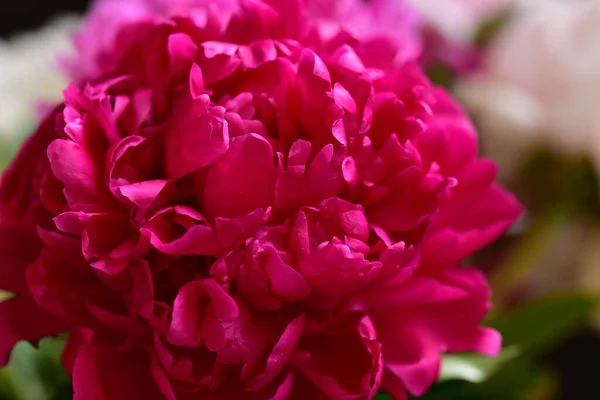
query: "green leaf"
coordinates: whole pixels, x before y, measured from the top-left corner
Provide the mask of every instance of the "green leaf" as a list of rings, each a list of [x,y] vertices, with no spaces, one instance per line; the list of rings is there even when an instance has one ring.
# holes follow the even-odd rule
[[[546,297],[529,304],[522,305],[518,309],[489,321],[489,325],[495,328],[501,332],[505,346],[517,345],[523,351],[537,351],[544,350],[564,339],[571,331],[584,324],[589,314],[595,308],[596,298],[581,294]]]
[[[502,12],[498,13],[492,18],[482,24],[479,28],[478,32],[476,32],[474,39],[474,44],[480,47],[487,45],[496,35],[506,23],[512,17],[512,13],[510,9],[507,9]]]
[[[451,380],[442,382],[433,386],[428,393],[420,398],[424,400],[521,400],[521,394],[526,387],[530,386],[539,372],[538,366],[530,357],[522,356],[513,359],[507,362],[496,372],[483,382],[477,383],[455,380]]]
[[[13,294],[9,292],[1,290],[0,291],[0,302],[6,301],[7,300],[13,297]]]
[[[38,349],[25,342],[19,342],[14,349],[8,366],[0,370],[0,398],[12,400],[54,400],[71,398],[69,393],[70,383],[68,376],[64,373],[60,359],[64,345],[64,340],[57,338],[46,338],[41,340]]]
[[[375,396],[374,400],[392,400],[392,396],[384,392],[380,392]]]
[[[449,67],[439,63],[437,63],[430,66],[427,71],[427,75],[434,84],[443,86],[449,88],[451,88],[456,79],[456,74]]]
[[[440,375],[438,382],[457,379],[477,383],[483,382],[500,369],[506,363],[516,358],[520,353],[517,347],[513,346],[505,349],[496,357],[487,357],[479,354],[463,353],[444,355]]]
[[[548,249],[557,235],[569,222],[569,214],[552,209],[539,215],[529,228],[529,232],[525,235],[511,248],[506,253],[489,279],[493,292],[493,307],[491,314],[497,314],[502,311],[504,304],[516,288],[528,278],[537,262]]]

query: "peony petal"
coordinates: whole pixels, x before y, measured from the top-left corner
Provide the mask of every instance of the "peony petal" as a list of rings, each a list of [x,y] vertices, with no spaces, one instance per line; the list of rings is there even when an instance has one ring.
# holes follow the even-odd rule
[[[98,203],[99,197],[97,186],[97,171],[93,161],[84,149],[77,144],[68,140],[57,139],[48,146],[48,154],[54,175],[65,184],[65,195],[70,204],[74,207],[92,205]]]
[[[405,283],[401,283],[397,286],[377,287],[372,292],[367,291],[362,297],[364,303],[367,307],[372,308],[388,307],[401,304],[404,306],[429,304],[433,304],[458,300],[466,298],[471,294],[466,289],[425,277],[414,276]]]
[[[154,180],[152,181],[146,181],[120,186],[118,189],[118,193],[139,208],[141,213],[142,212],[146,211],[158,198],[161,193],[166,189],[170,182],[166,180]]]
[[[170,58],[171,68],[175,70],[184,68],[192,62],[198,47],[189,36],[183,33],[174,33],[168,37],[168,51]]]
[[[266,209],[272,204],[275,176],[274,155],[270,144],[263,138],[254,134],[250,134],[233,138],[229,150],[225,156],[209,167],[202,200],[207,216],[232,218],[247,214],[258,208]]]
[[[191,254],[218,255],[221,251],[221,247],[218,242],[216,233],[203,216],[194,210],[183,206],[175,206],[158,212],[141,228],[140,232],[144,235],[148,237],[152,246],[164,253],[180,255]]]
[[[270,208],[266,210],[262,209],[257,209],[246,215],[235,218],[216,218],[215,221],[216,230],[219,242],[224,248],[229,248],[244,241],[267,222],[270,215]]]
[[[441,353],[459,351],[477,351],[488,355],[497,353],[500,349],[500,337],[496,331],[479,326],[481,320],[489,308],[489,290],[482,275],[478,271],[468,268],[455,268],[445,272],[443,276],[437,278],[444,290],[432,299],[427,296],[420,296],[387,309],[374,309],[369,313],[372,317],[378,333],[378,338],[386,350],[384,354],[384,361],[389,372],[400,379],[410,392],[417,396],[422,395],[437,378],[439,373]],[[457,290],[467,294],[456,297],[451,292]],[[392,319],[388,318],[391,314],[396,316]]]
[[[438,204],[438,194],[434,191],[425,191],[407,182],[399,187],[393,192],[386,196],[384,200],[372,206],[367,209],[367,217],[371,223],[380,227],[390,232],[407,232],[412,230],[422,223],[428,220],[432,216],[436,209]]]
[[[275,60],[277,57],[277,49],[273,40],[261,40],[260,41],[256,41],[247,46],[240,46],[238,53],[241,61],[244,66],[248,68],[256,68],[268,62]]]
[[[266,247],[266,252],[265,273],[269,276],[270,286],[273,294],[282,300],[288,302],[293,302],[298,301],[308,296],[311,290],[311,287],[301,274],[283,261],[279,256],[273,247]]]
[[[352,293],[365,286],[376,277],[378,271],[381,267],[381,263],[368,261],[363,254],[354,252],[347,245],[332,243],[326,243],[314,250],[309,258],[299,263],[299,271],[311,285],[313,292],[335,298]]]
[[[357,398],[372,399],[377,393],[383,372],[382,351],[381,346],[375,335],[375,330],[372,323],[368,317],[357,318],[349,317],[340,327],[337,335],[320,335],[306,338],[302,340],[299,346],[310,354],[309,358],[297,367],[301,373],[331,398],[340,399],[350,399]]]
[[[189,81],[190,89],[190,93],[194,100],[198,100],[202,95],[206,93],[203,75],[202,70],[198,65],[194,63],[191,68],[190,73]]]
[[[169,342],[176,345],[190,347],[196,347],[208,337],[210,342],[205,345],[217,344],[221,349],[225,344],[223,321],[230,320],[237,318],[238,310],[236,303],[214,280],[203,280],[189,282],[181,288],[174,304],[172,321],[169,329],[168,338]],[[212,351],[216,351],[220,348],[213,348]],[[223,339],[216,339],[217,335]]]
[[[141,398],[149,400],[165,400],[166,398],[159,390],[151,374],[150,367],[150,361],[147,354],[142,351],[123,353],[96,349],[88,343],[82,342],[77,353],[73,371],[73,378],[74,400],[123,400],[137,398]]]
[[[218,42],[206,41],[200,47],[200,57],[196,60],[203,73],[203,78],[205,85],[209,86],[224,79],[232,74],[238,69],[241,64],[241,60],[237,56],[238,45],[222,42]]]
[[[283,369],[291,356],[304,332],[306,316],[303,314],[290,322],[273,348],[266,362],[264,372],[248,381],[247,390],[252,391],[259,390],[271,382]]]
[[[2,265],[0,269],[0,289],[14,293],[14,297],[4,301],[0,302],[0,365],[5,365],[13,346],[20,340],[26,340],[35,343],[44,336],[55,335],[67,329],[66,324],[40,307],[33,299],[28,289],[25,275],[28,265],[38,257],[40,249],[39,239],[32,233],[22,229],[16,228],[0,227],[0,261]]]
[[[185,99],[176,108],[177,112],[171,117],[171,122],[166,133],[166,166],[168,178],[178,179],[201,168],[206,167],[225,154],[229,146],[229,140],[228,125],[224,118],[225,111],[222,107],[211,106],[208,95],[202,95],[195,99]]]

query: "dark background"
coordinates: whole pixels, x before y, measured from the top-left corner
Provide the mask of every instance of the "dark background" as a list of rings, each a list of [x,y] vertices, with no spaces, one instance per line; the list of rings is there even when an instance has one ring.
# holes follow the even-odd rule
[[[597,382],[600,377],[598,369],[598,360],[600,360],[600,339],[595,331],[585,330],[570,338],[556,353],[548,355],[549,360],[558,371],[561,378],[561,393],[556,395],[559,400],[582,400],[591,399],[590,394],[597,393]],[[38,28],[56,16],[67,13],[83,13],[91,2],[88,0],[3,0],[0,6],[0,38],[6,38],[16,33]]]
[[[2,0],[0,7],[0,37],[5,38],[15,33],[32,29],[40,26],[55,16],[66,13],[81,13],[85,11],[90,1],[88,0]]]

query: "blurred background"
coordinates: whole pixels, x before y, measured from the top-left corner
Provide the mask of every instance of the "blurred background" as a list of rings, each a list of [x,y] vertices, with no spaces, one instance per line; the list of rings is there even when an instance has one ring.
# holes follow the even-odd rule
[[[493,288],[494,308],[486,322],[504,333],[504,352],[495,360],[463,353],[445,357],[440,381],[424,399],[580,400],[600,398],[597,362],[600,357],[600,314],[597,307],[600,290],[600,198],[598,174],[600,163],[600,0],[404,0],[422,15],[424,43],[434,43],[437,56],[423,64],[434,81],[449,88],[462,101],[479,130],[482,154],[498,162],[501,182],[515,192],[528,211],[505,237],[470,261],[485,270]],[[61,91],[69,83],[59,67],[72,51],[70,38],[89,2],[82,0],[21,0],[0,5],[0,168],[5,167],[46,108],[61,99]],[[61,338],[43,340],[38,350],[21,342],[13,353],[9,367],[0,371],[0,400],[70,399],[70,383],[60,368]],[[447,57],[448,49],[465,57]]]

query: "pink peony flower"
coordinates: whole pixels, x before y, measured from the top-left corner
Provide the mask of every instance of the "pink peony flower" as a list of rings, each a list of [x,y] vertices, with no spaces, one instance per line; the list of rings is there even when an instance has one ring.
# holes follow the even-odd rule
[[[471,43],[477,28],[506,5],[509,0],[447,0],[441,3],[422,0],[306,0],[308,14],[316,23],[317,29],[323,37],[330,38],[337,35],[341,29],[360,42],[360,47],[369,52],[368,61],[380,67],[385,63],[395,62],[400,64],[416,59],[424,67],[439,63],[459,72],[468,72],[478,65],[479,53]],[[242,0],[96,0],[84,26],[75,36],[75,46],[78,51],[78,56],[65,62],[66,70],[78,83],[111,70],[132,42],[136,40],[139,30],[129,31],[120,28],[132,23],[143,23],[152,24],[170,16],[182,14],[203,24],[209,13],[222,24],[227,24],[233,13],[240,9]]]
[[[494,183],[495,164],[478,158],[475,133],[465,114],[443,90],[432,86],[413,62],[384,62],[343,26],[333,35],[324,35],[299,0],[247,0],[225,20],[208,7],[170,17],[132,22],[121,27],[114,43],[114,65],[104,73],[65,90],[65,102],[51,114],[25,146],[5,176],[0,192],[0,228],[24,230],[27,236],[12,235],[15,250],[2,249],[3,271],[18,283],[2,288],[17,291],[17,297],[1,305],[2,328],[15,332],[0,342],[5,355],[18,336],[30,340],[70,327],[71,335],[62,361],[72,375],[76,400],[103,399],[372,399],[381,387],[398,399],[423,394],[437,377],[442,352],[475,351],[494,356],[500,348],[499,333],[479,325],[489,307],[489,290],[480,272],[457,264],[502,234],[522,212],[516,200]],[[47,316],[48,311],[56,318],[21,331],[22,314]],[[22,254],[37,245],[41,253]]]

